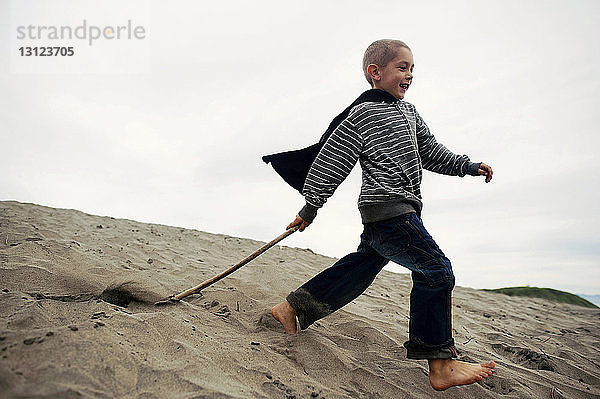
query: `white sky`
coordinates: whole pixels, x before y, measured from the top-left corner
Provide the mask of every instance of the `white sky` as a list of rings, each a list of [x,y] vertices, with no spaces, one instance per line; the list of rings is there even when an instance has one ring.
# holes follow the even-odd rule
[[[423,183],[424,224],[453,263],[458,285],[487,288],[530,284],[589,294],[600,294],[599,181],[597,170],[600,78],[600,1],[591,1],[486,1],[416,2],[380,1],[224,2],[220,4],[190,1],[161,2],[22,1],[0,2],[0,150],[0,198],[202,230],[269,241],[282,232],[303,204],[303,199],[260,159],[262,155],[304,147],[317,141],[333,117],[369,86],[362,76],[361,61],[365,47],[378,38],[398,38],[410,44],[415,58],[415,79],[405,99],[415,105],[439,141],[456,152],[494,166],[494,181],[487,185],[480,179],[439,176],[426,171]],[[339,257],[356,249],[362,229],[356,203],[361,181],[358,165],[305,232],[294,234],[281,244],[309,248],[316,252]],[[54,41],[54,45],[74,45],[78,57],[20,57],[17,48],[44,44],[36,41],[15,41],[17,24],[78,26],[83,21],[101,26],[126,24],[128,19],[146,29],[144,41],[98,41],[91,47],[84,41]]]

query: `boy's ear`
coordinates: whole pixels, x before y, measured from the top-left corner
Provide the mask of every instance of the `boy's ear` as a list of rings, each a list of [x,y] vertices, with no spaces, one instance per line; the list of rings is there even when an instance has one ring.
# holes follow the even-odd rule
[[[367,71],[369,75],[373,81],[379,81],[381,78],[381,74],[379,66],[375,64],[369,64],[367,68]]]

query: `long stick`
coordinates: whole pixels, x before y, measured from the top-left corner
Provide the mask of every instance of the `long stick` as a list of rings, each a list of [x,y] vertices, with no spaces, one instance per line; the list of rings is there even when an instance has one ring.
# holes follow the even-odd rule
[[[170,302],[176,302],[209,286],[227,276],[251,261],[263,253],[282,240],[298,230],[300,226],[294,226],[263,246],[247,257],[235,265],[221,273],[209,279],[194,287],[168,298],[164,301],[160,301],[156,303],[157,305]]]

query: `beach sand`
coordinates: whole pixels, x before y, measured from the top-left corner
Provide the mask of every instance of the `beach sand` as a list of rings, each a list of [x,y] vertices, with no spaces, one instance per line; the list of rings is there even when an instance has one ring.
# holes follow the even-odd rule
[[[408,335],[409,275],[383,271],[364,294],[341,310],[321,320],[296,336],[288,336],[270,314],[269,309],[309,278],[336,261],[306,249],[277,246],[223,280],[177,304],[159,307],[152,303],[196,285],[232,266],[264,244],[258,241],[174,227],[89,215],[81,212],[8,201],[0,204],[0,398],[438,398],[587,398],[600,397],[600,310],[525,298],[518,298],[457,286],[453,295],[454,332],[461,359],[481,362],[493,359],[497,365],[495,375],[479,383],[436,393],[428,383],[426,362],[406,360],[403,344]]]

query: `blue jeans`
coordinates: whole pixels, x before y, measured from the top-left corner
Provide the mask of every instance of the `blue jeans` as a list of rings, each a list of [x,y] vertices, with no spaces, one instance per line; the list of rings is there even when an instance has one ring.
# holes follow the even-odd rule
[[[406,267],[411,270],[413,283],[410,299],[409,339],[404,345],[407,350],[407,357],[413,359],[431,359],[456,357],[456,350],[452,336],[451,311],[451,295],[455,280],[450,262],[424,227],[419,217],[413,212],[385,220],[365,224],[357,252],[347,255],[288,295],[287,300],[297,313],[301,329],[305,329],[315,321],[337,310],[353,300],[366,290],[383,267],[391,260]]]

